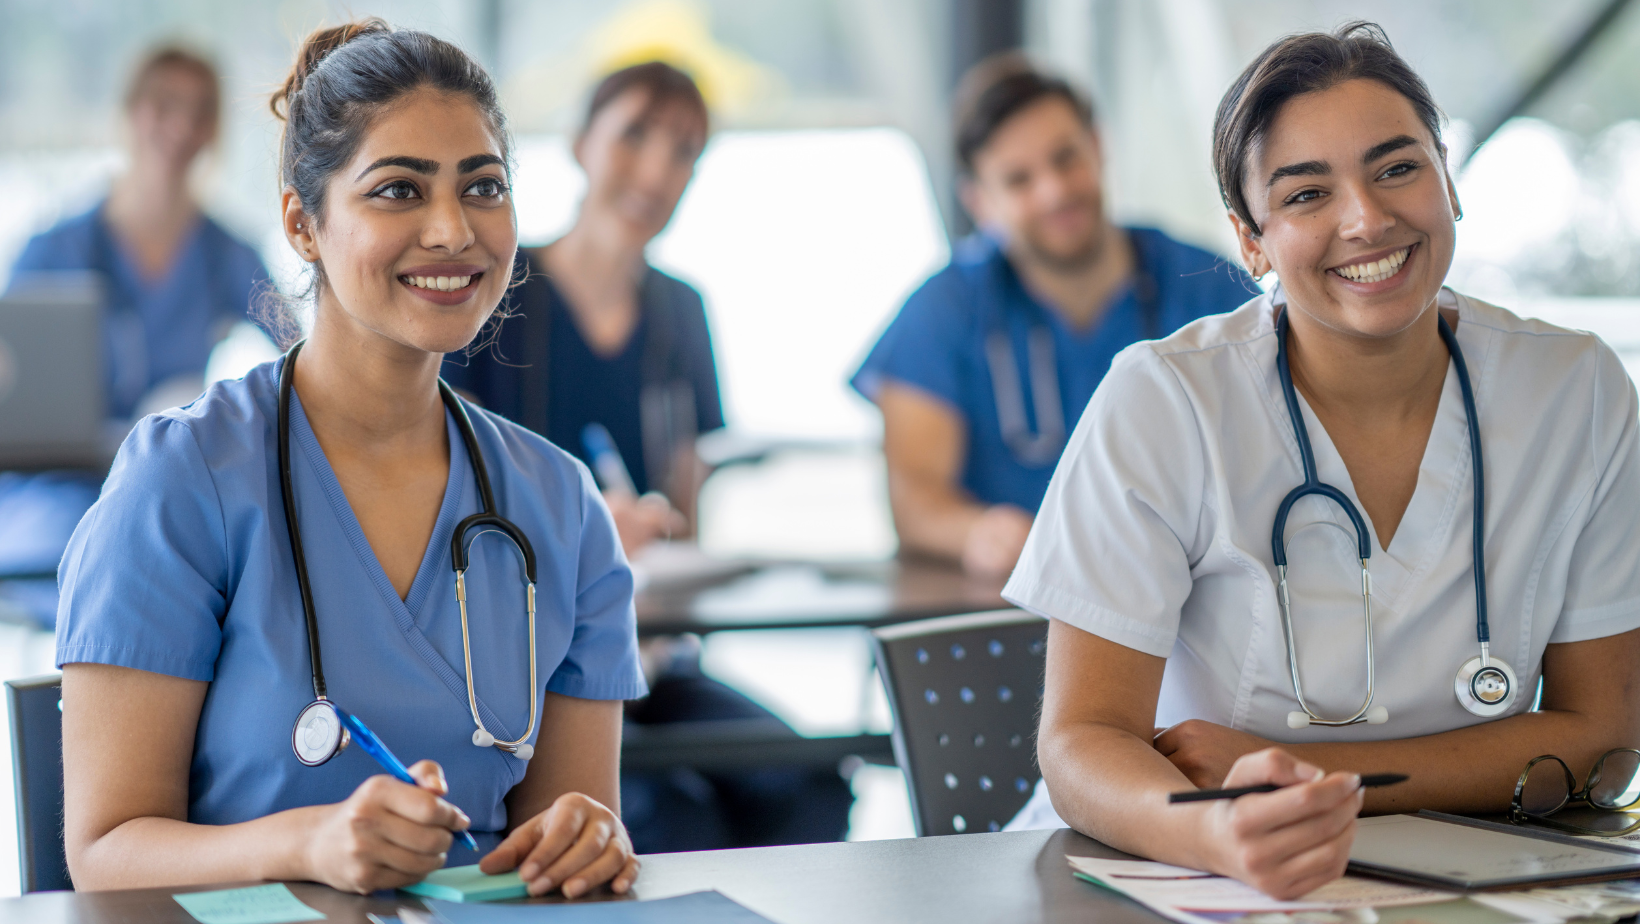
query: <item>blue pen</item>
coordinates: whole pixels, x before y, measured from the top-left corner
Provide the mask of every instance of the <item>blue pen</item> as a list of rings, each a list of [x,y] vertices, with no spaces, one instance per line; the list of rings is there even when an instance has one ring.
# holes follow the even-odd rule
[[[363,750],[398,780],[419,788],[420,784],[413,778],[406,767],[364,723],[352,714],[332,704],[333,708],[352,734],[353,738]],[[478,852],[479,848],[469,831],[461,830],[456,833],[473,852]]]
[[[593,472],[601,488],[607,491],[622,492],[636,496],[637,492],[629,471],[608,429],[600,423],[594,422],[584,426],[582,437],[583,443],[591,459]]]

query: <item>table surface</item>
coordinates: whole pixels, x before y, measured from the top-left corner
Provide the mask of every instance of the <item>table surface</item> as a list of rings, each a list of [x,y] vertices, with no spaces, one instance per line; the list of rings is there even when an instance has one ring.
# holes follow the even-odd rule
[[[698,585],[647,588],[636,596],[637,625],[640,635],[714,632],[722,630],[854,626],[874,627],[921,619],[1007,607],[1000,594],[1004,580],[968,576],[956,566],[922,559],[905,559],[859,563],[771,563],[717,582]]]
[[[1162,919],[1130,901],[1073,878],[1065,855],[1124,856],[1066,828],[1056,831],[985,833],[912,839],[647,855],[635,893],[647,900],[714,888],[778,924],[872,924],[876,922],[965,924],[1097,921],[1101,924],[1157,924]],[[93,893],[41,893],[0,902],[0,922],[179,924],[193,921],[169,896],[180,888]],[[316,884],[294,883],[292,892],[335,924],[366,924],[365,913],[389,914],[414,900],[345,895]]]

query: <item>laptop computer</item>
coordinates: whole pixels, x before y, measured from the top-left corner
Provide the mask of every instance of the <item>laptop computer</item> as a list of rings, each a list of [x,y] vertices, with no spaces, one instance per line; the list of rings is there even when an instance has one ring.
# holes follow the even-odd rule
[[[20,278],[0,300],[0,470],[71,468],[106,469],[114,456],[107,425],[103,291],[101,279],[92,273],[50,273]]]

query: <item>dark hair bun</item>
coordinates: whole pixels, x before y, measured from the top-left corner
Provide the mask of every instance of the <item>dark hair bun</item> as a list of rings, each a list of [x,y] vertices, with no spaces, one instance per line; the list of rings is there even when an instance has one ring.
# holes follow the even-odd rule
[[[283,84],[270,98],[270,107],[275,117],[282,121],[287,119],[291,102],[300,91],[308,77],[329,54],[337,48],[362,35],[391,32],[391,27],[380,17],[371,17],[338,26],[318,29],[304,40],[291,71]]]

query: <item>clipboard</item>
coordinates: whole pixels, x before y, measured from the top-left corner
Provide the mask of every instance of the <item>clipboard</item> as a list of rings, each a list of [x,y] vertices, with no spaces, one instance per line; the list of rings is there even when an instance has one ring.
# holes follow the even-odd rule
[[[1591,842],[1558,833],[1425,810],[1412,814],[1360,818],[1348,868],[1351,872],[1408,883],[1465,891],[1491,891],[1640,877],[1640,854],[1622,847]]]

